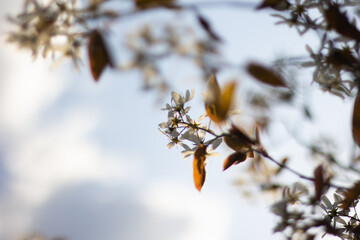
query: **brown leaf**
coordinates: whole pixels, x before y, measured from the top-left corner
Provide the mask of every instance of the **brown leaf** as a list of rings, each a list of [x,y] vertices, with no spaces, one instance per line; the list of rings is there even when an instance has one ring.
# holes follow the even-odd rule
[[[250,151],[251,151],[251,147],[256,144],[244,131],[234,125],[233,124],[230,130],[229,129],[229,134],[224,137],[224,140],[227,145],[234,150],[238,152],[246,153]]]
[[[281,75],[276,72],[272,69],[269,68],[253,62],[254,63],[249,63],[247,66],[247,70],[249,74],[253,76],[256,79],[263,83],[270,85],[274,87],[287,87],[284,80]]]
[[[346,37],[359,41],[360,39],[360,33],[358,29],[349,21],[345,13],[340,12],[339,5],[335,4],[330,4],[327,9],[325,9],[324,15],[326,20],[328,24],[328,28],[334,30],[340,34]]]
[[[95,30],[89,35],[88,51],[89,63],[92,75],[95,81],[98,81],[99,78],[104,69],[107,65],[114,67],[114,65],[110,57],[109,52],[109,51],[101,34],[96,30]]]
[[[206,173],[205,169],[206,151],[207,146],[206,146],[203,144],[201,144],[196,150],[194,154],[193,167],[193,177],[195,186],[198,191],[201,191],[201,189],[205,181]]]
[[[288,9],[288,8],[290,5],[288,1],[286,0],[263,0],[261,4],[257,6],[257,10],[269,7],[273,9],[281,11],[284,10]]]
[[[154,8],[159,7],[165,7],[170,8],[174,7],[175,0],[134,0],[137,8],[142,9]]]
[[[223,167],[223,171],[224,171],[230,167],[230,166],[238,164],[246,160],[247,156],[247,154],[239,152],[236,152],[228,156],[224,162]]]
[[[353,187],[346,192],[345,197],[340,206],[341,208],[345,210],[349,208],[359,196],[360,194],[360,180],[353,185]]]
[[[315,169],[314,173],[314,177],[315,193],[315,198],[316,200],[320,200],[321,197],[324,192],[324,176],[323,167],[321,164]]]
[[[207,19],[206,19],[202,16],[199,13],[197,16],[199,22],[202,27],[208,34],[212,39],[216,41],[221,42],[221,38],[217,35],[210,24]]]
[[[352,132],[354,140],[359,147],[360,145],[360,93],[359,91],[355,100],[353,112],[352,125]]]
[[[326,62],[338,67],[351,67],[358,63],[358,61],[353,55],[350,48],[346,48],[340,49],[336,48],[332,48],[326,58]]]

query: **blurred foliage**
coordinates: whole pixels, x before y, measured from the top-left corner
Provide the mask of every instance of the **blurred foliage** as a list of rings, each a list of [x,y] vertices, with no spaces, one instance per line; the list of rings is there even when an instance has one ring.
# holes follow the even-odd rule
[[[243,168],[245,177],[239,179],[236,185],[245,190],[254,187],[264,193],[272,193],[277,197],[272,206],[272,212],[280,218],[273,231],[288,239],[314,239],[320,236],[332,235],[342,239],[360,239],[360,218],[357,213],[357,206],[360,195],[360,185],[358,181],[360,175],[359,156],[355,150],[348,161],[344,162],[335,150],[334,141],[325,138],[304,142],[292,136],[310,157],[313,171],[305,174],[291,166],[291,157],[276,159],[270,155],[262,140],[264,133],[271,134],[275,108],[282,106],[302,112],[303,120],[314,124],[311,103],[300,101],[302,80],[294,75],[292,71],[311,71],[313,82],[323,91],[344,99],[356,96],[353,111],[352,126],[348,126],[352,131],[355,145],[360,146],[360,96],[359,92],[360,66],[360,31],[357,23],[360,13],[360,2],[356,0],[264,0],[256,4],[233,0],[223,1],[193,1],[186,3],[174,0],[131,0],[119,2],[104,0],[77,1],[73,0],[55,0],[42,3],[36,0],[26,0],[23,11],[16,17],[8,17],[16,29],[9,33],[8,41],[17,44],[21,48],[30,49],[34,57],[51,55],[56,62],[70,57],[76,69],[84,57],[81,53],[85,48],[88,54],[89,68],[95,81],[101,80],[102,73],[108,66],[114,71],[138,70],[142,75],[145,88],[168,89],[170,80],[163,72],[162,62],[175,57],[191,63],[197,67],[208,86],[204,96],[204,114],[195,120],[190,114],[191,107],[189,103],[195,94],[190,90],[183,95],[173,91],[170,102],[163,109],[167,114],[167,120],[159,125],[159,129],[169,140],[168,147],[181,146],[184,157],[193,157],[193,176],[196,189],[201,191],[206,181],[206,165],[208,159],[220,145],[231,152],[224,160],[223,171],[240,164]],[[271,11],[278,24],[284,24],[297,31],[300,36],[312,32],[318,36],[318,49],[306,45],[307,57],[291,56],[266,64],[258,62],[241,63],[226,62],[222,59],[220,46],[225,43],[212,24],[201,12],[201,8],[208,5]],[[107,40],[112,25],[129,19],[159,10],[174,15],[185,12],[192,16],[192,22],[162,22],[155,25],[145,22],[126,37],[123,46],[130,54],[130,59],[125,59],[124,54],[114,51]],[[252,116],[250,124],[237,124],[234,119],[239,112],[235,110],[237,81],[232,80],[221,87],[216,76],[228,68],[236,70],[240,75],[243,71],[256,80],[262,91],[247,89],[245,95],[246,103],[241,114]],[[297,181],[293,182],[280,177],[285,174],[292,174]],[[343,185],[337,183],[346,175],[346,181]],[[114,11],[113,3],[121,7]],[[248,133],[251,128],[253,134]]]

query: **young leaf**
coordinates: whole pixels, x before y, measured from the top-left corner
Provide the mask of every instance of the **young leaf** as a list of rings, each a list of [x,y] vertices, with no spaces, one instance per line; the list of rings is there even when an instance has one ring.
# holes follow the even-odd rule
[[[346,210],[353,204],[355,200],[359,198],[360,192],[360,181],[359,181],[355,183],[353,187],[346,192],[345,197],[341,205],[339,206],[343,209]]]
[[[203,185],[205,181],[206,173],[205,169],[206,151],[207,146],[206,146],[203,144],[201,144],[196,150],[194,154],[193,167],[193,176],[194,182],[196,189],[200,192]]]
[[[275,175],[277,175],[281,173],[284,168],[284,166],[285,168],[288,161],[288,157],[284,157],[286,158],[283,158],[281,162],[281,166],[276,170]]]
[[[238,164],[246,160],[247,156],[247,154],[240,152],[235,152],[227,157],[225,161],[224,160],[223,171],[224,171],[230,167],[230,166]]]
[[[270,85],[274,87],[287,87],[284,80],[280,74],[271,69],[261,65],[257,63],[249,63],[247,66],[247,70],[249,74],[253,76],[256,79],[263,83]]]
[[[352,131],[353,137],[357,145],[360,146],[360,92],[359,92],[356,97],[353,110],[352,127]]]
[[[88,53],[89,63],[92,75],[95,81],[98,81],[99,78],[104,69],[107,65],[114,67],[114,65],[110,57],[109,52],[109,51],[101,34],[96,30],[95,30],[90,34],[89,38],[88,49]]]
[[[315,193],[315,198],[316,200],[320,200],[321,197],[324,192],[324,179],[323,166],[321,164],[315,169],[314,173],[314,177]]]
[[[220,88],[215,75],[212,75],[209,81],[208,85],[207,90],[204,94],[205,108],[208,115],[210,119],[217,123],[221,123],[227,119],[229,110],[232,108],[234,97],[235,86],[236,86],[235,82],[231,82],[225,85],[223,92]]]

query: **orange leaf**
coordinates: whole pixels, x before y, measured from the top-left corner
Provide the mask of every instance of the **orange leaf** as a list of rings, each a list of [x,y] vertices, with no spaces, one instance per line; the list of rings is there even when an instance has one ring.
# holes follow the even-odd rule
[[[263,83],[270,85],[274,87],[287,87],[284,80],[281,75],[276,72],[272,69],[268,68],[257,63],[249,63],[247,66],[247,70],[249,74],[253,76],[256,79]]]
[[[228,156],[224,162],[223,169],[224,171],[230,167],[230,166],[238,164],[246,160],[247,156],[247,154],[239,152],[236,152]]]
[[[323,168],[321,164],[315,169],[314,173],[314,177],[315,193],[315,198],[316,200],[320,200],[321,197],[324,192],[324,177]]]
[[[356,199],[358,199],[358,198],[360,194],[360,181],[359,181],[355,183],[353,187],[346,192],[345,197],[340,207],[345,210],[349,208]]]
[[[206,151],[207,146],[201,144],[196,150],[194,154],[193,167],[193,177],[195,186],[198,191],[201,191],[201,189],[205,181],[206,173],[205,169]]]
[[[217,123],[220,123],[224,121],[228,118],[228,112],[232,107],[234,100],[234,91],[236,86],[235,82],[231,82],[225,85],[223,92],[220,88],[215,75],[212,75],[209,81],[208,85],[207,90],[204,95],[205,101],[205,108],[208,115],[210,119]]]
[[[98,81],[99,78],[104,69],[107,65],[114,67],[114,65],[111,59],[110,58],[109,52],[102,36],[97,30],[95,30],[89,35],[88,51],[89,63],[92,75],[95,81]]]
[[[352,125],[352,131],[353,137],[357,145],[360,146],[360,93],[359,91],[355,100],[353,112]]]
[[[236,85],[236,83],[234,82],[230,82],[225,85],[221,95],[218,112],[219,110],[219,114],[224,120],[227,118],[229,110],[233,107],[232,106],[234,99],[234,92]]]

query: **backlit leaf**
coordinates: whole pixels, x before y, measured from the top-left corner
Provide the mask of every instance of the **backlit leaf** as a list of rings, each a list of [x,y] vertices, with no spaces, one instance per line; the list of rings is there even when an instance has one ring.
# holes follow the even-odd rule
[[[353,110],[352,127],[352,131],[353,137],[357,145],[360,146],[360,93],[358,93],[356,98],[355,101]]]
[[[230,167],[230,166],[238,164],[246,160],[247,156],[247,154],[240,152],[235,152],[227,157],[225,161],[224,160],[223,169],[224,171]]]
[[[88,53],[89,63],[92,75],[95,81],[98,81],[99,78],[104,69],[109,64],[112,68],[114,65],[110,57],[108,49],[102,36],[97,30],[95,30],[90,34],[89,38],[88,49]]]
[[[263,83],[270,85],[274,87],[287,87],[284,80],[281,75],[274,71],[274,70],[256,63],[249,63],[247,66],[247,70],[249,74],[253,76],[256,79]]]
[[[207,146],[206,146],[203,144],[201,144],[196,150],[194,154],[193,167],[193,177],[195,186],[198,191],[201,191],[203,185],[205,181],[206,173],[205,169],[206,151]]]
[[[228,117],[229,110],[231,109],[234,101],[234,91],[236,86],[235,82],[231,82],[225,85],[222,92],[220,88],[215,75],[212,75],[207,86],[207,90],[204,94],[205,106],[206,111],[210,119],[217,123],[220,123],[226,120]]]
[[[355,200],[359,198],[360,192],[360,181],[359,181],[355,183],[354,186],[345,193],[345,197],[340,207],[345,210],[349,208],[354,202]]]
[[[227,117],[228,113],[232,106],[234,99],[234,91],[236,86],[235,82],[229,82],[231,83],[227,83],[224,87],[224,89],[221,95],[219,106],[219,109],[218,109],[220,117],[225,120]]]

